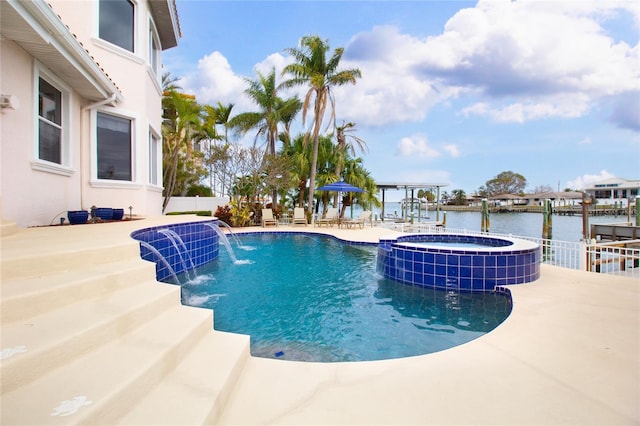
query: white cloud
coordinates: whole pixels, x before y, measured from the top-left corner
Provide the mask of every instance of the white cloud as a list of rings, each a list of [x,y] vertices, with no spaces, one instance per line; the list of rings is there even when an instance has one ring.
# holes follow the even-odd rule
[[[455,158],[459,157],[461,153],[460,152],[459,148],[454,144],[446,144],[441,148],[445,151],[453,158]]]
[[[481,97],[480,101],[464,109],[462,114],[485,116],[497,122],[524,122],[554,117],[575,118],[587,114],[596,103],[608,97],[636,90],[640,60],[640,48],[612,38],[600,24],[610,15],[626,8],[637,17],[639,8],[620,2],[572,2],[558,6],[556,2],[516,1],[479,1],[475,8],[462,9],[448,21],[442,34],[424,38],[403,34],[394,26],[380,26],[354,36],[346,48],[346,58],[362,70],[363,77],[354,88],[349,87],[341,104],[344,113],[357,115],[360,122],[375,124],[423,119],[434,105],[465,94]]]
[[[582,190],[587,186],[596,182],[615,177],[615,176],[603,169],[600,173],[595,175],[591,174],[584,174],[586,175],[576,177],[576,179],[567,182],[567,187],[573,189]]]
[[[577,143],[580,145],[588,145],[592,143],[592,139],[590,137],[586,137],[584,138]]]
[[[424,159],[432,159],[441,156],[440,152],[429,145],[429,143],[426,137],[419,135],[415,135],[410,137],[405,137],[400,140],[397,145],[397,155],[404,157],[416,157]]]
[[[197,70],[181,79],[179,83],[186,90],[196,94],[199,103],[215,104],[219,101],[224,104],[233,103],[242,110],[244,96],[242,95],[246,87],[242,77],[235,74],[227,59],[222,53],[216,51],[199,59]]]

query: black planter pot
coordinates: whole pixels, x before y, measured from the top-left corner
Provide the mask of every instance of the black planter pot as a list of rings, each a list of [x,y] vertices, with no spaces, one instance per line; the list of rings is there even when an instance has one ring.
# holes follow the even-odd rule
[[[69,219],[70,224],[74,225],[77,224],[86,224],[89,216],[89,212],[85,210],[81,210],[79,211],[68,211],[67,215],[68,221]]]

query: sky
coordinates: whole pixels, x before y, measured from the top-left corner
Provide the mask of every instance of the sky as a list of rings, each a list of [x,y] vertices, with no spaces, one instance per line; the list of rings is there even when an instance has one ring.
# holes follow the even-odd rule
[[[334,88],[337,123],[355,122],[358,137],[366,141],[368,151],[358,154],[376,182],[444,184],[447,192],[460,188],[469,195],[502,172],[511,171],[526,177],[528,193],[545,185],[554,190],[581,189],[597,181],[613,177],[640,180],[640,2],[595,0],[385,1],[248,1],[176,0],[182,35],[178,46],[163,52],[164,69],[179,79],[179,86],[205,104],[234,104],[233,113],[257,110],[244,93],[247,78],[254,79],[275,67],[279,83],[281,69],[292,60],[285,49],[298,47],[301,36],[317,35],[328,42],[330,49],[345,48],[339,69],[359,68],[362,74],[355,84]],[[293,135],[310,128],[310,119],[303,125],[301,116],[292,127]],[[280,96],[298,95],[304,99],[305,87]],[[251,144],[256,134],[248,134],[244,141]]]

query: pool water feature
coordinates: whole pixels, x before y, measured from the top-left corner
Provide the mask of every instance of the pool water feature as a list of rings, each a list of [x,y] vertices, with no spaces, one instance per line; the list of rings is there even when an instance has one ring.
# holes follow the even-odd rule
[[[540,275],[540,245],[523,239],[477,235],[432,233],[434,234],[414,234],[391,239],[381,239],[379,246],[377,267],[379,272],[389,279],[412,285],[458,291],[467,291],[478,292],[493,291],[500,286],[525,283],[537,280]]]
[[[511,310],[510,295],[491,292],[476,294],[455,292],[403,285],[383,277],[376,271],[377,250],[375,245],[351,245],[328,236],[294,233],[271,233],[241,234],[242,242],[257,249],[241,253],[244,264],[234,264],[223,250],[216,260],[198,268],[198,278],[182,286],[183,304],[214,309],[214,329],[223,331],[251,335],[251,355],[286,360],[326,362],[378,360],[420,355],[439,351],[468,342],[492,330],[508,316]]]

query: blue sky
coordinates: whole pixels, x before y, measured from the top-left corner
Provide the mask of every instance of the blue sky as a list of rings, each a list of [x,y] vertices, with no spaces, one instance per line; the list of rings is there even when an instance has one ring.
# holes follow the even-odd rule
[[[363,74],[356,84],[335,89],[337,121],[356,122],[359,137],[367,141],[368,152],[361,154],[366,168],[378,182],[446,183],[446,190],[461,189],[470,194],[498,174],[507,170],[522,174],[527,180],[527,191],[543,186],[579,189],[592,182],[612,177],[640,180],[640,1],[507,1],[240,1],[177,0],[182,36],[178,46],[163,53],[164,69],[180,79],[179,84],[185,91],[196,95],[200,104],[235,103],[234,113],[256,109],[244,94],[244,77],[256,78],[256,70],[267,74],[273,66],[278,74],[290,60],[284,49],[296,46],[303,35],[320,35],[333,48],[345,48],[341,68],[359,68]],[[302,131],[301,117],[292,131]],[[296,92],[303,98],[303,88]]]

